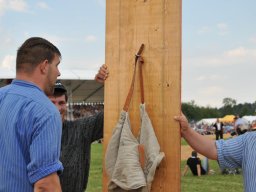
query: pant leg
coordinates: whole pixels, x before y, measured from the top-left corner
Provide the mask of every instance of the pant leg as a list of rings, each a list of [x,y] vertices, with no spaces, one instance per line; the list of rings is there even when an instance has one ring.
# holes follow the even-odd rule
[[[216,132],[216,140],[218,140],[220,135],[218,129]]]
[[[220,131],[220,139],[223,139],[223,133],[224,132]]]

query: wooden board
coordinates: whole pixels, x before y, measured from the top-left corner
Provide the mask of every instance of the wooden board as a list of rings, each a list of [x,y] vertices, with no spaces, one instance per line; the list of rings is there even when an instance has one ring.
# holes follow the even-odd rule
[[[153,192],[169,191],[174,192],[180,191],[180,136],[179,125],[174,121],[173,116],[180,113],[181,101],[180,102],[181,94],[181,0],[106,0],[106,62],[110,72],[109,77],[105,83],[104,110],[104,154],[113,129],[117,122],[128,92],[131,81],[134,64],[134,56],[143,42],[146,48],[142,54],[145,62],[143,66],[144,87],[146,108],[153,125],[162,150],[165,154],[165,157],[156,173],[152,188]],[[133,133],[137,136],[140,125],[139,111],[140,95],[139,82],[137,81],[129,111]],[[108,179],[104,169],[103,171],[103,191],[107,191],[107,187]]]

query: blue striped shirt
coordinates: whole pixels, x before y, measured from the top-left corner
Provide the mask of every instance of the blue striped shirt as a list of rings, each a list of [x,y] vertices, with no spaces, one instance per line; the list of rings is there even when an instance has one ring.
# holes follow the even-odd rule
[[[18,80],[13,80],[13,83],[0,89],[0,171],[0,192],[32,192],[34,183],[44,177],[52,173],[63,170],[63,166],[59,160],[61,140],[61,128],[62,126],[60,114],[55,106],[50,101],[41,89],[40,89],[34,84]]]
[[[218,158],[219,164],[222,169],[225,168],[242,168],[243,171],[244,189],[245,192],[255,192],[256,190],[256,162],[255,164],[256,156],[256,132],[249,132],[235,138],[224,141],[225,140],[220,140],[216,141],[216,143],[218,154]]]

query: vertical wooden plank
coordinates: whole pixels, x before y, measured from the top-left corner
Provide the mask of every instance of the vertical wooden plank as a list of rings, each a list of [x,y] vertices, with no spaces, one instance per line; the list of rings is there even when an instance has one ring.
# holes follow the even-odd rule
[[[105,114],[104,127],[104,154],[113,129],[117,122],[130,86],[133,70],[134,56],[142,42],[146,45],[143,55],[145,62],[143,69],[145,97],[146,107],[153,125],[162,150],[167,155],[157,171],[152,187],[153,192],[169,191],[176,192],[180,191],[180,133],[178,124],[173,120],[173,116],[180,112],[181,82],[181,0],[107,0],[106,7],[106,63],[109,67],[110,75],[105,84],[105,106],[104,110]],[[140,124],[139,111],[140,97],[139,82],[137,81],[135,88],[133,97],[129,112],[130,114],[132,130],[135,135],[139,132]],[[108,180],[104,169],[103,182],[103,191],[107,191],[107,184]]]
[[[106,43],[105,48],[106,50],[105,61],[108,66],[110,72],[110,76],[108,78],[108,82],[105,83],[104,87],[105,91],[104,98],[104,129],[103,152],[104,150],[103,156],[105,153],[108,141],[112,134],[112,130],[115,124],[117,119],[118,119],[119,113],[118,109],[120,105],[119,94],[120,96],[120,88],[119,81],[120,75],[119,69],[120,59],[120,55],[119,51],[120,47],[120,28],[119,24],[120,10],[120,1],[111,0],[107,0],[106,3]],[[108,179],[105,170],[104,160],[103,163],[103,191],[107,191],[107,187]]]

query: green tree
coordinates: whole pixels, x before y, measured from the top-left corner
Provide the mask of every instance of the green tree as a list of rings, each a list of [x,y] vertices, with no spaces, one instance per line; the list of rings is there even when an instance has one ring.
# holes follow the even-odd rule
[[[224,106],[224,107],[229,106],[234,107],[232,106],[236,105],[236,100],[228,97],[226,98],[224,98],[222,102]]]

